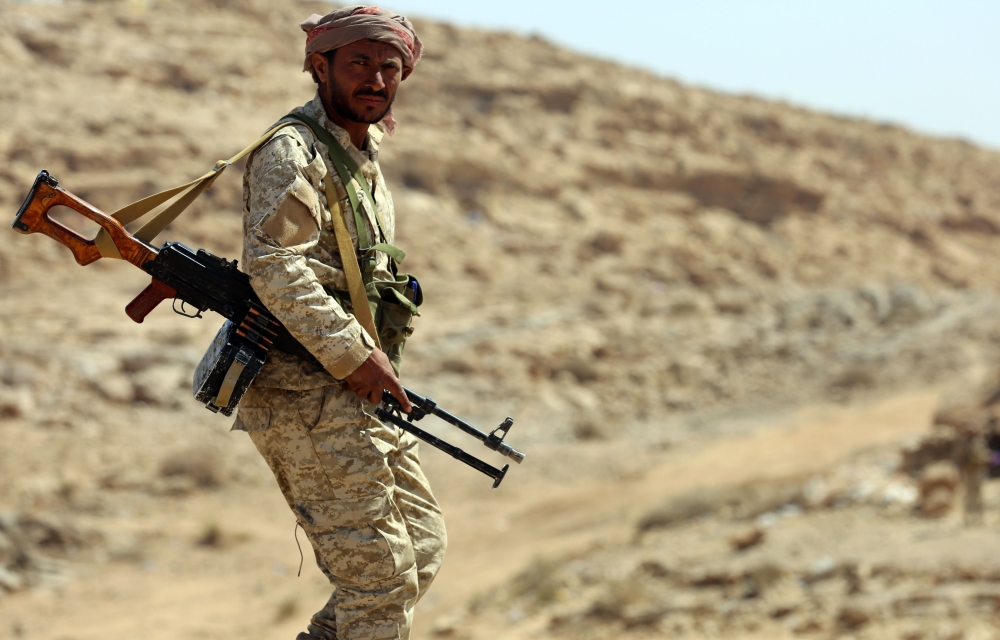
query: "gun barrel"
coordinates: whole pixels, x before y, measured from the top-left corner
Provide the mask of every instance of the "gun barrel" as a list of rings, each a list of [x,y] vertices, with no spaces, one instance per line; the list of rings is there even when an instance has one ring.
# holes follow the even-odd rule
[[[525,454],[506,444],[502,444],[498,447],[497,452],[512,460],[518,464],[522,463],[525,457]]]
[[[409,389],[404,387],[407,397],[418,411],[428,415],[433,415],[456,427],[479,440],[488,447],[519,464],[523,462],[525,454],[502,442],[502,438],[484,432],[439,407],[436,402]],[[396,404],[395,400],[387,390],[384,396],[389,403]],[[505,424],[504,434],[513,423],[512,419],[508,418]]]
[[[411,402],[415,406],[427,414],[433,415],[458,428],[468,434],[484,442],[489,438],[489,435],[439,407],[432,399],[420,395],[407,388],[404,387],[404,391]]]
[[[508,471],[510,465],[506,465],[501,469],[497,469],[491,465],[469,454],[458,447],[436,437],[413,424],[404,420],[398,416],[379,406],[376,410],[376,417],[383,421],[390,422],[458,460],[476,469],[494,480],[493,488],[497,488],[500,484]]]

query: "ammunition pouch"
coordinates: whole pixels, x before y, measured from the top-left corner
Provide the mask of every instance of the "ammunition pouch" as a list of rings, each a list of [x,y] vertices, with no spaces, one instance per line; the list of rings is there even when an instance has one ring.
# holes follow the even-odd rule
[[[231,415],[256,376],[261,371],[267,356],[267,349],[262,347],[260,343],[242,335],[239,326],[227,319],[196,368],[193,383],[193,394],[196,400],[202,403],[213,412],[220,412],[227,416]]]
[[[367,298],[374,320],[379,342],[383,351],[387,356],[397,376],[399,375],[405,342],[413,332],[412,321],[415,316],[419,315],[418,308],[423,302],[423,292],[416,278],[408,274],[399,274],[392,280],[369,281],[365,287]],[[328,293],[332,296],[346,309],[351,309],[348,291],[332,291],[328,289]]]
[[[404,346],[406,341],[413,332],[412,320],[418,313],[418,308],[422,301],[423,295],[416,278],[408,274],[401,274],[393,281],[372,282],[366,287],[371,305],[373,294],[377,295],[373,309],[375,324],[381,346],[390,361],[397,376],[399,375]]]

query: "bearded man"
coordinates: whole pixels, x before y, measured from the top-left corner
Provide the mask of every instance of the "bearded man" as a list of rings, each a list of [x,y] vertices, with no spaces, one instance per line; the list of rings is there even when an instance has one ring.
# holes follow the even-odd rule
[[[299,640],[407,639],[415,603],[426,592],[441,563],[446,545],[443,517],[419,464],[415,437],[378,421],[373,414],[386,388],[409,410],[410,406],[390,360],[352,307],[345,262],[361,260],[367,283],[393,281],[401,254],[392,245],[395,225],[393,204],[376,159],[380,142],[395,126],[391,110],[398,87],[420,60],[422,45],[409,20],[378,7],[354,6],[311,17],[300,25],[306,34],[305,67],[319,86],[313,100],[288,115],[302,122],[281,129],[252,155],[244,175],[244,268],[262,302],[315,357],[315,361],[274,350],[242,401],[234,429],[246,431],[272,470],[284,496],[313,547],[317,563],[335,589]],[[348,231],[355,255],[342,255],[338,248],[337,226]]]

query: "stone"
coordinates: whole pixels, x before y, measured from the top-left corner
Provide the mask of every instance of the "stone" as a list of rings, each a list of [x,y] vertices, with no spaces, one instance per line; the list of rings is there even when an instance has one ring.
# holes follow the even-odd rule
[[[921,475],[919,488],[920,500],[920,512],[924,517],[933,518],[939,518],[947,515],[953,507],[960,479],[958,469],[952,462],[940,461],[927,466]]]
[[[0,587],[8,591],[17,591],[21,589],[25,586],[25,582],[22,576],[0,565]]]
[[[737,551],[743,551],[759,545],[764,542],[766,537],[764,529],[757,527],[751,527],[735,534],[729,539],[730,546]]]

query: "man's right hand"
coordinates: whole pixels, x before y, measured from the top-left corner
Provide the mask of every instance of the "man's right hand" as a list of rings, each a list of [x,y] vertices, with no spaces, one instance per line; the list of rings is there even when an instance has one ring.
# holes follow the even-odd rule
[[[402,385],[396,376],[386,354],[376,347],[369,358],[344,379],[348,387],[360,397],[374,404],[382,403],[383,390],[389,391],[400,403],[404,411],[408,413],[413,409],[406,395]]]

